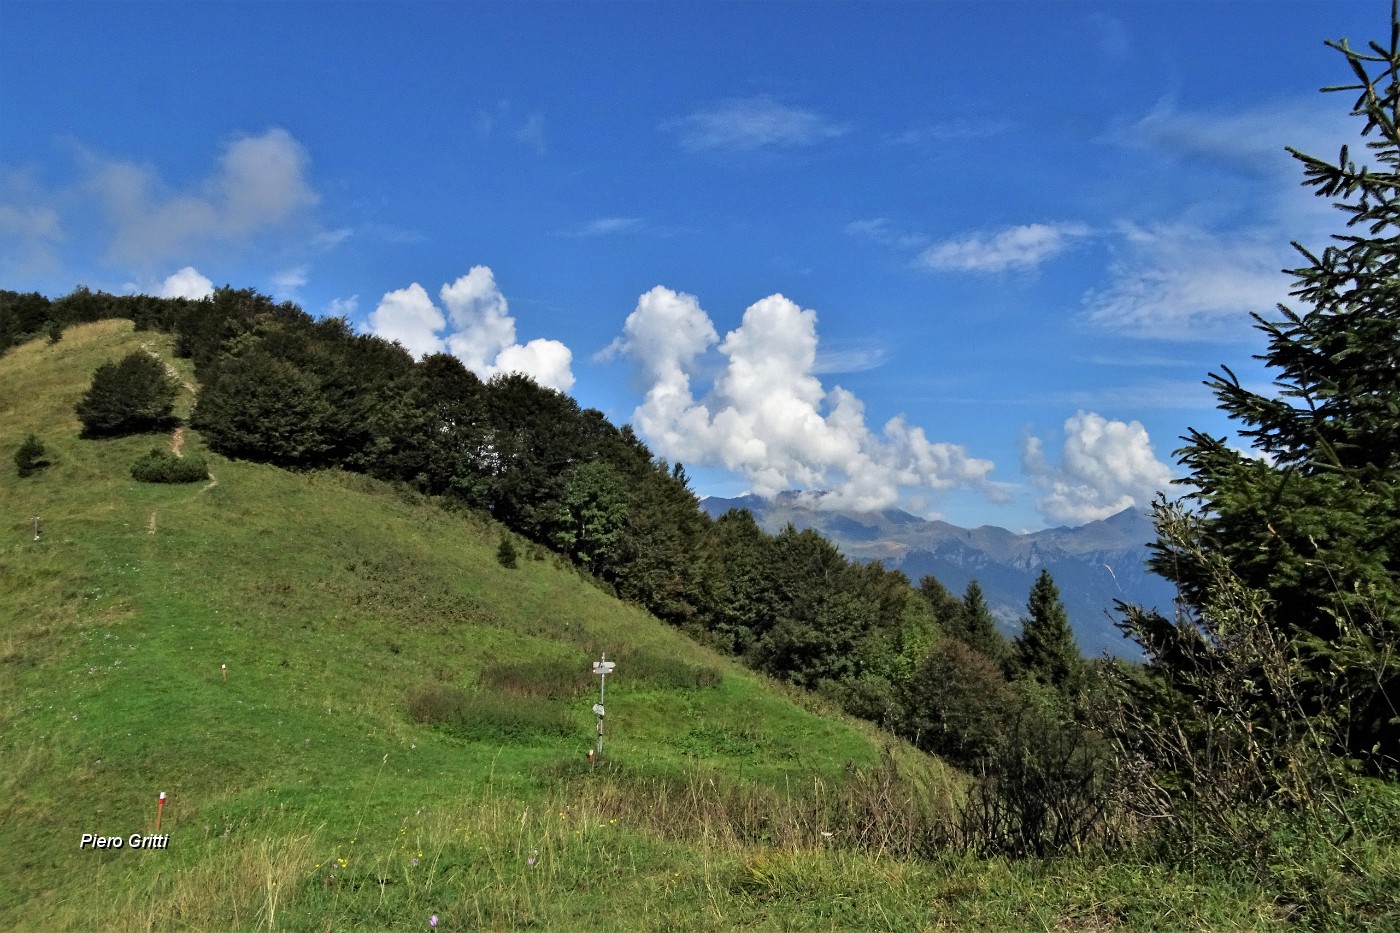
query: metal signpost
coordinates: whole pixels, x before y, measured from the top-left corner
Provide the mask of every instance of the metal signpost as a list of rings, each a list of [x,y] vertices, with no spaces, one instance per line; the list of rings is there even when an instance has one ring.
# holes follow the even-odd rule
[[[606,661],[606,654],[602,653],[601,660],[592,663],[592,672],[600,677],[600,701],[592,707],[598,717],[597,726],[597,745],[596,752],[597,758],[601,759],[603,748],[603,725],[606,676],[615,670],[615,662]]]

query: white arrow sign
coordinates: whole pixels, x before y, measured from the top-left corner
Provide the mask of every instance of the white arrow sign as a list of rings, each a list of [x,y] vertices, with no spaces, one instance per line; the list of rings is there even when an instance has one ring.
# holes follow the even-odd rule
[[[592,711],[600,717],[604,717],[604,706],[601,704],[593,704]]]
[[[605,661],[594,661],[592,667],[593,673],[599,675],[605,675],[613,672],[615,666],[615,662]]]

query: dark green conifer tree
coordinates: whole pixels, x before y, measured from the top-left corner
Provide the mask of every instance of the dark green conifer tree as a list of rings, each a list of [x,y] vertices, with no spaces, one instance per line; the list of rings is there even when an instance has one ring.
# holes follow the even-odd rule
[[[1217,647],[1198,633],[1221,586],[1216,564],[1222,559],[1232,579],[1267,600],[1267,624],[1305,670],[1298,689],[1308,709],[1332,717],[1342,744],[1355,755],[1400,761],[1400,265],[1400,25],[1393,6],[1389,42],[1354,51],[1345,40],[1327,43],[1343,54],[1356,82],[1325,90],[1357,93],[1351,112],[1361,119],[1371,162],[1368,166],[1343,145],[1335,163],[1290,149],[1303,168],[1304,182],[1346,215],[1346,230],[1320,251],[1293,244],[1307,264],[1290,271],[1299,310],[1281,306],[1274,317],[1254,316],[1269,345],[1260,357],[1275,374],[1275,392],[1259,393],[1241,383],[1227,366],[1207,383],[1254,450],[1242,455],[1227,439],[1192,430],[1180,452],[1197,507],[1189,536],[1167,534],[1161,512],[1154,571],[1179,585],[1188,612],[1180,625],[1149,613],[1129,612],[1124,625],[1162,672],[1210,664]]]
[[[956,618],[953,629],[950,633],[1000,666],[1006,661],[1008,653],[1006,640],[997,629],[995,621],[987,605],[980,585],[975,579],[969,582],[964,594],[961,611]]]
[[[48,466],[49,462],[46,458],[46,447],[35,434],[29,433],[17,450],[14,459],[18,475],[22,477],[28,477]]]
[[[1054,689],[1067,698],[1077,691],[1083,662],[1058,589],[1048,569],[1042,569],[1030,592],[1027,605],[1028,615],[1022,621],[1022,631],[1013,644],[1012,658],[1018,673]]]

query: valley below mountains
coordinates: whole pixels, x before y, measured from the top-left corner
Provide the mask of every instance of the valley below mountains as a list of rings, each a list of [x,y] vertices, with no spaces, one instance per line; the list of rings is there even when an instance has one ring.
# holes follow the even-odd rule
[[[1018,635],[1030,588],[1042,568],[1049,569],[1060,591],[1082,653],[1091,657],[1102,653],[1136,659],[1141,653],[1115,628],[1115,600],[1137,604],[1171,614],[1175,591],[1169,583],[1147,571],[1148,543],[1157,537],[1147,511],[1134,508],[1079,527],[1058,527],[1020,535],[994,525],[968,529],[940,521],[927,520],[901,510],[857,511],[819,508],[820,494],[787,492],[771,498],[750,495],[734,498],[706,497],[700,506],[714,518],[732,509],[748,509],[763,529],[774,535],[790,523],[799,530],[813,529],[828,539],[852,560],[876,561],[905,573],[915,585],[926,573],[934,576],[953,594],[960,596],[970,581],[976,578],[1004,635]]]

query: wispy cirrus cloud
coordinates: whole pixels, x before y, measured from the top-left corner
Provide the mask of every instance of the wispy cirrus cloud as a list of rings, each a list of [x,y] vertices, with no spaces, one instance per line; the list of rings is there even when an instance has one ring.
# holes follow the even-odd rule
[[[1102,12],[1092,12],[1083,17],[1086,34],[1092,41],[1097,52],[1106,60],[1117,62],[1125,60],[1132,52],[1131,36],[1125,23],[1117,17]]]
[[[114,262],[145,264],[183,253],[196,245],[243,242],[264,231],[287,226],[320,201],[308,178],[309,157],[303,146],[286,131],[276,127],[260,135],[239,137],[228,145],[213,172],[199,184],[182,190],[168,187],[151,168],[134,162],[106,159],[90,153],[83,154],[87,178],[85,188],[103,208],[112,226],[107,257]]]
[[[1247,335],[1251,312],[1266,313],[1288,298],[1290,279],[1280,271],[1292,255],[1276,231],[1262,228],[1219,234],[1191,225],[1161,225],[1149,227],[1126,225],[1121,229],[1123,255],[1110,266],[1108,285],[1085,294],[1082,319],[1092,327],[1139,338],[1197,341]]]
[[[324,311],[325,316],[332,317],[353,318],[358,311],[359,305],[358,295],[352,295],[348,297],[337,297],[330,300],[326,305]]]
[[[275,298],[288,301],[298,301],[299,291],[309,282],[309,267],[304,264],[276,272],[272,277]]]
[[[769,149],[786,149],[807,147],[846,135],[850,127],[833,121],[815,110],[782,103],[767,94],[751,97],[726,99],[662,125],[662,129],[675,133],[682,147],[692,151],[748,152]]]
[[[849,235],[858,236],[895,249],[919,249],[928,245],[929,237],[904,230],[896,226],[889,218],[881,216],[850,222],[844,230]]]
[[[1359,124],[1329,101],[1311,98],[1277,101],[1241,110],[1184,110],[1164,99],[1136,120],[1116,128],[1103,141],[1142,152],[1141,157],[1192,166],[1197,189],[1188,209],[1172,220],[1125,221],[1115,225],[1115,260],[1109,265],[1107,282],[1084,295],[1081,319],[1091,327],[1132,337],[1189,341],[1249,338],[1252,312],[1270,315],[1278,303],[1289,304],[1292,279],[1282,271],[1302,262],[1288,244],[1295,240],[1320,250],[1340,227],[1338,214],[1327,201],[1300,187],[1300,165],[1284,151],[1287,145],[1325,157],[1333,156],[1340,142],[1352,142],[1352,152],[1364,162],[1366,151],[1356,134]]]
[[[944,121],[916,123],[899,132],[885,136],[885,143],[890,146],[928,149],[959,142],[991,138],[1011,131],[1015,125],[1008,121],[995,119],[959,117]]]
[[[1030,270],[1071,247],[1075,240],[1088,236],[1092,231],[1085,224],[1062,222],[1058,223],[1034,223],[1010,227],[991,233],[974,233],[941,241],[925,249],[916,260],[916,265],[928,270],[946,272],[993,273]]]
[[[1300,176],[1297,163],[1284,149],[1288,146],[1324,157],[1334,156],[1341,141],[1352,143],[1354,156],[1363,154],[1358,123],[1332,101],[1312,97],[1296,100],[1283,100],[1241,110],[1182,110],[1170,98],[1158,101],[1144,116],[1107,134],[1105,141],[1132,148],[1149,149],[1176,160],[1189,160],[1244,175],[1284,182],[1279,190],[1291,195]]]
[[[473,124],[477,137],[483,141],[490,140],[500,131],[508,135],[517,143],[532,150],[538,155],[543,155],[547,148],[545,129],[545,118],[542,112],[536,110],[521,116],[510,99],[499,99],[494,106],[477,108]]]
[[[546,150],[545,123],[543,114],[536,112],[532,112],[526,118],[524,122],[516,131],[514,135],[517,142],[530,148],[538,155],[543,155]]]
[[[641,232],[647,226],[642,218],[611,216],[598,218],[571,229],[561,231],[560,235],[574,237],[600,237]]]
[[[823,348],[819,347],[812,370],[814,375],[845,374],[869,371],[883,366],[888,357],[888,349],[882,346],[868,345],[842,348]]]
[[[144,277],[168,262],[247,248],[273,234],[293,250],[331,248],[344,239],[339,231],[317,232],[312,211],[321,199],[311,182],[309,153],[288,131],[274,127],[260,134],[237,136],[229,141],[204,177],[182,184],[169,183],[158,168],[146,162],[99,153],[75,142],[69,145],[75,157],[75,177],[51,190],[20,172],[0,172],[0,240],[16,241],[20,252],[37,254],[55,266],[59,261],[57,245],[68,240],[69,232],[81,229],[77,250],[87,241],[101,251],[103,261]]]

